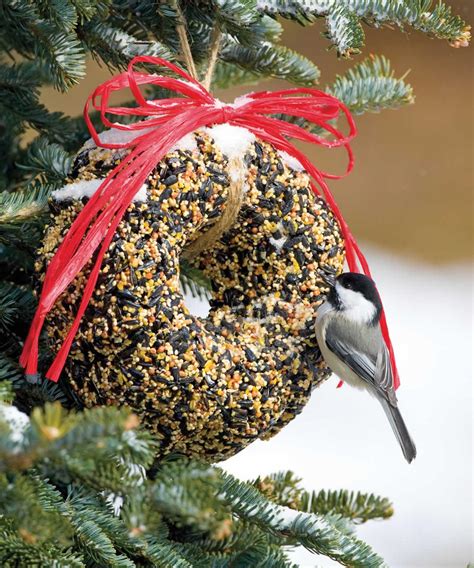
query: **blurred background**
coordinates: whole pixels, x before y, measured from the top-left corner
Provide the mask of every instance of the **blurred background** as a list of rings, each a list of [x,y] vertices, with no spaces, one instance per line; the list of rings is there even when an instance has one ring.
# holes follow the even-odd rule
[[[293,469],[308,489],[333,488],[359,489],[388,496],[394,502],[395,514],[391,520],[359,527],[359,535],[383,555],[390,566],[397,568],[465,567],[474,557],[472,550],[473,521],[472,322],[472,208],[473,70],[472,48],[455,50],[439,40],[430,40],[417,33],[407,35],[397,30],[368,30],[365,52],[351,61],[338,60],[321,37],[322,26],[304,28],[286,23],[284,43],[311,58],[321,68],[321,88],[369,53],[383,54],[389,58],[398,77],[410,69],[408,80],[415,90],[416,104],[397,110],[357,117],[358,135],[353,144],[357,164],[351,176],[330,184],[343,213],[367,255],[385,303],[402,382],[398,394],[401,408],[418,447],[418,459],[407,466],[382,412],[373,399],[347,387],[337,390],[335,377],[313,393],[312,400],[301,415],[269,442],[257,442],[222,465],[244,479],[280,470]],[[80,115],[87,95],[110,74],[90,61],[87,78],[65,96],[46,88],[42,100],[50,109]],[[341,173],[345,165],[342,154],[308,152],[322,168]],[[284,83],[269,80],[264,84],[216,93],[221,100],[230,101],[249,90],[280,88]],[[333,565],[297,549],[292,558],[302,567]],[[474,19],[473,5],[469,0],[450,1],[455,11],[472,23]],[[193,314],[206,315],[208,306],[189,297],[188,304]]]

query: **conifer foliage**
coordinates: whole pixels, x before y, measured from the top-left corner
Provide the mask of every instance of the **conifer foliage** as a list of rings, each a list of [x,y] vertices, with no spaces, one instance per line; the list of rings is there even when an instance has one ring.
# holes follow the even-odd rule
[[[46,106],[40,99],[41,88],[48,85],[64,92],[84,78],[89,55],[111,70],[123,69],[133,56],[144,54],[164,57],[192,70],[213,89],[252,83],[274,76],[297,85],[315,86],[321,75],[316,63],[281,44],[282,26],[287,19],[306,27],[317,22],[337,56],[348,58],[362,52],[365,26],[389,26],[418,31],[456,47],[465,47],[470,40],[469,26],[442,1],[416,0],[5,0],[0,3],[0,134],[0,461],[0,566],[51,566],[266,567],[293,566],[286,552],[297,544],[349,566],[382,566],[382,559],[354,536],[354,525],[371,519],[388,518],[392,513],[391,505],[385,498],[343,491],[306,492],[292,473],[283,473],[244,483],[217,468],[174,455],[155,464],[156,442],[140,427],[135,416],[124,410],[102,408],[79,412],[67,410],[77,406],[68,385],[26,381],[17,362],[35,307],[32,280],[35,251],[47,221],[46,206],[51,191],[64,183],[73,155],[89,136],[81,116],[69,117]],[[380,55],[358,60],[353,68],[325,89],[345,102],[353,113],[376,112],[412,103],[415,97],[409,84],[391,69],[390,62]],[[210,285],[200,272],[183,262],[182,287],[195,295],[206,295]],[[25,132],[37,133],[32,141],[25,144]],[[212,75],[207,71],[212,57],[216,64]],[[45,345],[41,357],[49,358]],[[156,89],[149,95],[161,96]]]
[[[155,443],[147,432],[139,428],[137,417],[124,409],[100,408],[69,415],[58,402],[35,408],[30,417],[5,403],[10,394],[4,383],[1,395],[5,401],[0,406],[0,565],[4,566],[111,567],[153,566],[164,567],[291,567],[286,551],[299,544],[316,553],[323,554],[348,566],[382,566],[381,558],[353,535],[354,523],[391,516],[392,510],[389,501],[374,496],[344,492],[312,494],[305,491],[291,472],[242,483],[219,468],[192,461],[181,456],[171,456],[154,465]]]

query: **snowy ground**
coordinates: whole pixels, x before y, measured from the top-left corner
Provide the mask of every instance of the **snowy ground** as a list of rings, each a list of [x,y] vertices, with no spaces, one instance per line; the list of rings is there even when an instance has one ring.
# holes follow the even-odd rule
[[[462,568],[474,559],[472,552],[473,459],[472,398],[472,270],[468,265],[437,268],[417,264],[364,247],[384,300],[402,383],[398,393],[400,407],[418,448],[418,457],[412,465],[406,464],[381,409],[372,398],[346,386],[337,390],[335,377],[315,391],[304,412],[269,442],[257,442],[223,464],[226,469],[243,479],[291,468],[299,475],[308,489],[337,488],[359,489],[387,496],[394,502],[395,514],[391,520],[371,523],[358,528],[358,534],[381,554],[392,568]],[[292,559],[302,567],[333,566],[333,562],[311,555],[304,550],[296,550]],[[205,315],[207,307],[190,298],[186,303],[194,314]]]

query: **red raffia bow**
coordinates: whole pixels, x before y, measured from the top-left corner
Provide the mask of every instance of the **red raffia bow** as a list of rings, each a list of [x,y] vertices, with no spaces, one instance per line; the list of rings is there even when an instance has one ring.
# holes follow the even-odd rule
[[[197,81],[172,63],[157,57],[139,56],[130,62],[126,71],[100,85],[88,99],[84,111],[84,117],[94,141],[98,146],[111,149],[131,148],[131,152],[110,173],[80,212],[48,265],[39,302],[20,360],[27,375],[37,374],[38,341],[45,318],[58,298],[97,251],[97,255],[84,290],[80,305],[69,332],[46,375],[51,381],[58,381],[75,336],[96,284],[103,257],[109,246],[117,227],[133,198],[157,164],[184,135],[206,126],[225,123],[246,128],[258,138],[289,154],[298,160],[313,179],[311,183],[314,193],[323,196],[339,222],[345,242],[347,264],[350,271],[370,274],[368,265],[324,180],[344,177],[324,172],[315,167],[304,154],[290,142],[291,138],[330,148],[344,146],[348,156],[348,166],[344,176],[353,168],[353,157],[349,142],[356,134],[355,124],[346,106],[333,96],[312,88],[300,88],[269,92],[250,93],[228,105],[215,98]],[[99,111],[104,127],[125,131],[144,131],[132,140],[121,143],[102,143],[89,117],[90,104]],[[318,126],[333,136],[331,140],[315,135],[299,126],[270,116],[280,113],[300,117]],[[108,106],[110,94],[128,87],[132,91],[138,106],[133,108]],[[139,89],[139,85],[154,85],[179,93],[181,97],[152,100],[146,100]],[[133,66],[140,63],[153,64],[173,71],[179,78],[136,71]],[[390,352],[395,388],[400,384],[384,314],[381,323],[385,341]],[[111,123],[106,114],[131,115],[147,118],[131,124]],[[338,117],[342,111],[349,125],[349,134],[345,136],[328,122]]]

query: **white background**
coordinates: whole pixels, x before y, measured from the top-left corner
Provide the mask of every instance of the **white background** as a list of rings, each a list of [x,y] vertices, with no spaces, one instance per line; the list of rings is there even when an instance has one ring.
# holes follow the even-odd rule
[[[402,383],[398,391],[399,405],[418,448],[418,457],[410,466],[406,463],[383,412],[374,399],[347,386],[337,390],[335,377],[314,391],[310,402],[300,416],[268,442],[257,442],[221,465],[243,480],[273,472],[291,469],[302,478],[305,487],[312,490],[345,488],[372,492],[391,498],[396,513],[390,520],[371,522],[358,528],[358,535],[382,555],[392,568],[466,567],[474,558],[471,547],[473,534],[472,513],[473,428],[472,419],[472,270],[468,265],[436,268],[395,257],[364,247],[385,305]],[[298,549],[292,559],[302,567],[333,566],[334,562]],[[195,315],[206,315],[207,307],[196,300],[187,297],[187,305]]]

